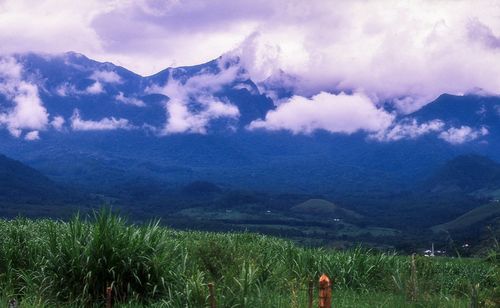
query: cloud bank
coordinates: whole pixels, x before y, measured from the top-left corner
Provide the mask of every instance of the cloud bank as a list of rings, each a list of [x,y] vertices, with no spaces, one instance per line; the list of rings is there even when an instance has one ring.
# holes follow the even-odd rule
[[[117,119],[113,117],[105,118],[98,121],[90,120],[85,120],[81,118],[79,110],[74,110],[73,114],[71,118],[71,128],[75,131],[103,131],[116,130],[120,129],[129,130],[135,127],[129,123],[129,120],[121,118]]]
[[[205,62],[231,50],[237,50],[255,80],[263,80],[278,69],[301,77],[299,94],[308,96],[333,89],[363,91],[374,100],[393,100],[402,104],[400,108],[407,112],[419,107],[443,92],[455,94],[477,87],[492,93],[500,93],[497,55],[500,44],[500,21],[495,14],[500,8],[500,3],[492,0],[470,1],[395,1],[341,1],[261,0],[247,1],[217,0],[208,2],[203,0],[141,0],[137,1],[89,0],[78,4],[53,0],[3,0],[0,5],[0,52],[40,51],[49,52],[79,51],[95,59],[114,62],[146,75],[154,73],[169,66],[191,65]]]
[[[319,129],[334,133],[342,133],[351,134],[359,131],[374,132],[386,129],[393,122],[393,115],[375,107],[371,101],[366,96],[359,94],[348,95],[342,92],[338,95],[322,92],[309,99],[301,96],[295,96],[286,102],[278,106],[276,110],[268,112],[265,119],[253,121],[248,128],[252,130],[261,128],[269,130],[288,130],[295,134],[302,133],[309,134]]]

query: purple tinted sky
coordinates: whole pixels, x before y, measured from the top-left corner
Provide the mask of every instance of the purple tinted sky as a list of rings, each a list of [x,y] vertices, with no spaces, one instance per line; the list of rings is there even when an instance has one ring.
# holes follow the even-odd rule
[[[99,60],[111,61],[144,75],[151,74],[169,66],[197,64],[214,58],[228,51],[239,53],[255,81],[263,80],[279,69],[301,76],[301,90],[303,94],[312,95],[334,88],[360,90],[373,101],[398,98],[401,108],[414,109],[444,92],[459,94],[479,88],[488,93],[500,93],[500,7],[498,1],[340,1],[254,0],[250,1],[218,0],[122,0],[97,0],[75,1],[53,0],[0,0],[0,53],[29,51],[58,52],[73,50]]]

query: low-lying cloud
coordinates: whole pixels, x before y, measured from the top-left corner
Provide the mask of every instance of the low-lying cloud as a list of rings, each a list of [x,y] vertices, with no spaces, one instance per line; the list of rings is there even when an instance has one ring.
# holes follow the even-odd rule
[[[351,134],[359,131],[372,132],[377,132],[386,129],[392,123],[394,116],[381,109],[377,108],[365,95],[357,93],[350,95],[344,93],[334,94],[323,92],[310,98],[299,96],[295,96],[280,105],[274,111],[269,111],[264,119],[253,121],[249,126],[250,130],[260,129],[273,130],[288,130],[295,134],[309,134],[317,130],[323,130],[334,133],[342,133]]]
[[[75,109],[70,120],[71,120],[71,128],[75,131],[105,131],[122,129],[127,130],[133,129],[135,126],[131,125],[127,119],[111,117],[102,119],[97,121],[91,120],[85,120],[81,118],[79,110]]]
[[[39,136],[39,131],[38,131],[34,130],[36,131],[31,131],[26,134],[24,139],[30,141],[38,140],[40,139]]]
[[[90,79],[100,82],[115,84],[119,84],[123,82],[121,78],[116,72],[112,71],[100,70],[101,71],[94,71],[90,77]]]
[[[134,97],[131,97],[125,96],[123,92],[120,92],[114,97],[116,101],[124,104],[138,107],[145,107],[146,105],[143,101]]]
[[[389,127],[376,133],[370,135],[369,137],[376,140],[388,142],[389,141],[396,141],[406,139],[415,139],[424,135],[435,133],[442,131],[445,126],[444,122],[440,120],[434,120],[422,123],[419,124],[414,118],[410,120],[405,120],[395,123]]]
[[[457,144],[455,145],[461,144],[472,141],[489,134],[488,128],[482,127],[479,129],[474,129],[468,126],[462,126],[458,128],[453,127],[448,129],[449,130],[444,131],[439,134],[439,138],[440,138],[452,144]]]
[[[95,95],[100,94],[105,92],[102,85],[98,80],[91,85],[86,88],[84,92],[91,95]]]
[[[5,103],[1,105],[0,118],[0,124],[6,127],[13,136],[18,137],[22,134],[23,130],[41,130],[45,129],[48,123],[49,115],[40,98],[37,85],[27,82],[22,79],[22,75],[23,67],[13,58],[8,57],[0,59],[0,95],[4,97]]]
[[[197,133],[204,134],[206,133],[211,121],[222,118],[237,119],[240,114],[238,108],[225,99],[216,97],[214,94],[235,80],[240,69],[238,65],[231,65],[226,68],[226,59],[223,58],[218,61],[218,70],[214,72],[210,71],[202,72],[191,77],[186,80],[177,80],[170,76],[166,84],[163,86],[154,85],[146,90],[149,93],[159,93],[168,96],[169,98],[165,105],[167,120],[160,134],[164,135],[180,133]]]
[[[72,96],[89,95],[97,95],[105,93],[103,85],[100,81],[94,81],[92,84],[81,90],[76,88],[76,86],[68,82],[64,82],[55,88],[55,94],[62,97]]]
[[[60,131],[62,130],[65,123],[65,121],[64,117],[60,116],[55,116],[50,123],[50,124],[55,130]]]
[[[449,126],[444,122],[438,119],[422,123],[418,123],[417,119],[409,119],[396,122],[387,129],[369,135],[369,138],[383,142],[387,142],[411,139],[416,139],[425,135],[433,135],[453,145],[458,145],[474,141],[488,135],[489,131],[486,127],[474,128],[467,126],[455,127]]]

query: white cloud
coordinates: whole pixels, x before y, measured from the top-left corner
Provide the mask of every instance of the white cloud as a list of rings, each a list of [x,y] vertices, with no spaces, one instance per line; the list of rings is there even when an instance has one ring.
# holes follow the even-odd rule
[[[26,134],[25,136],[25,140],[32,141],[41,139],[39,137],[39,131],[34,130],[36,131],[31,131]]]
[[[468,126],[462,126],[458,128],[452,127],[446,128],[446,124],[442,121],[437,119],[419,124],[415,119],[410,120],[405,120],[401,122],[394,123],[392,126],[385,130],[369,135],[370,138],[380,141],[395,141],[407,139],[415,139],[424,135],[437,134],[437,137],[453,145],[457,145],[473,141],[481,137],[488,135],[489,131],[486,127],[482,127],[479,129],[474,129]]]
[[[420,124],[414,119],[406,121],[399,122],[386,129],[370,135],[370,139],[371,138],[381,141],[395,141],[405,139],[415,139],[423,135],[439,132],[444,128],[445,124],[440,120],[434,120]]]
[[[106,71],[100,70],[102,71],[97,71],[93,72],[89,79],[91,79],[102,82],[109,83],[114,83],[118,84],[122,83],[122,79],[121,78],[116,72],[112,71]]]
[[[63,1],[53,0],[32,1],[28,0],[2,0],[0,4],[0,41],[2,41],[0,52],[6,53],[30,51],[61,52],[72,50],[95,53],[102,50],[102,44],[96,31],[92,29],[91,24],[93,18],[114,8],[112,1],[90,0],[71,4]]]
[[[318,130],[323,130],[334,133],[342,133],[351,134],[359,131],[376,132],[383,130],[390,126],[394,118],[394,116],[375,106],[366,95],[358,93],[352,95],[348,95],[344,93],[336,94],[322,92],[310,98],[295,96],[278,106],[276,110],[269,111],[264,119],[256,120],[249,124],[249,129],[288,130],[296,134],[308,134]]]
[[[71,118],[71,128],[76,131],[94,131],[113,130],[122,129],[129,130],[134,128],[134,126],[130,124],[128,120],[121,118],[117,119],[113,117],[108,118],[104,118],[98,121],[88,120],[83,120],[80,116],[79,110],[74,110],[73,114]]]
[[[455,145],[461,144],[472,141],[489,134],[488,128],[482,127],[479,129],[474,129],[468,126],[462,126],[458,128],[453,127],[447,130],[440,133],[438,137],[452,144],[457,144]]]
[[[121,78],[116,72],[110,71],[101,70],[99,71],[95,71],[91,74],[89,78],[96,81],[82,91],[77,89],[74,85],[68,82],[65,82],[61,84],[55,89],[55,93],[60,96],[65,97],[69,95],[95,95],[105,93],[105,91],[103,87],[103,83],[118,84],[123,82]]]
[[[297,15],[287,11],[278,18],[270,20],[259,28],[259,35],[246,42],[242,54],[244,62],[248,64],[252,77],[262,80],[278,68],[300,77],[297,87],[300,94],[308,96],[329,89],[362,91],[374,101],[394,100],[402,112],[414,111],[443,93],[460,94],[474,87],[479,87],[490,93],[500,93],[500,76],[496,73],[500,68],[497,44],[492,42],[500,41],[500,21],[494,14],[499,8],[498,2],[485,1],[479,6],[474,3],[465,1],[349,1],[333,3],[326,1],[299,4],[295,3]],[[483,34],[484,39],[477,40]]]
[[[233,87],[234,89],[241,90],[245,89],[246,90],[250,93],[254,95],[256,95],[258,94],[256,90],[251,86],[249,84],[243,83],[239,83]]]
[[[22,67],[14,58],[0,58],[0,94],[4,96],[8,105],[0,106],[2,110],[0,113],[0,124],[6,126],[10,133],[18,138],[24,129],[35,130],[40,130],[44,129],[48,123],[48,114],[39,96],[38,87],[31,83],[22,80]]]
[[[65,82],[61,84],[55,88],[55,94],[59,96],[64,97],[75,95],[96,95],[100,94],[105,93],[105,91],[101,82],[100,81],[96,81],[86,88],[82,90],[77,89],[76,86],[68,82]]]
[[[65,122],[65,119],[61,116],[55,116],[50,123],[51,126],[55,129],[59,131],[61,131]]]
[[[101,83],[98,81],[97,81],[93,83],[93,84],[86,88],[85,93],[93,95],[101,94],[101,93],[105,92],[103,88]]]
[[[219,101],[214,101],[209,98],[210,102],[206,102],[206,108],[202,111],[195,113],[190,112],[186,104],[179,100],[174,98],[169,101],[166,105],[166,107],[169,118],[161,134],[186,133],[184,132],[205,134],[210,121],[216,119],[224,117],[231,118],[237,118],[239,115],[239,109],[233,105],[224,103]]]
[[[115,96],[115,100],[124,104],[139,107],[145,107],[146,105],[142,100],[132,97],[126,97],[123,92],[119,92],[119,94]]]
[[[211,121],[220,118],[238,118],[240,114],[237,107],[214,96],[215,93],[220,90],[226,85],[237,79],[237,75],[240,68],[236,65],[226,67],[225,59],[221,59],[218,63],[219,67],[219,72],[202,72],[184,81],[176,80],[171,77],[163,87],[155,86],[150,87],[146,92],[153,93],[160,93],[169,97],[169,101],[165,104],[167,115],[167,120],[161,134],[165,135],[169,134],[189,132],[205,134]]]

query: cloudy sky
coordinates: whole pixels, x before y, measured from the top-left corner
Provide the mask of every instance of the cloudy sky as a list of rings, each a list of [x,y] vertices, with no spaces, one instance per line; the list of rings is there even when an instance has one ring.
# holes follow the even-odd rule
[[[353,111],[361,118],[366,118],[363,128],[374,131],[389,124],[393,118],[376,107],[381,101],[392,101],[402,113],[410,113],[443,93],[460,94],[475,92],[500,94],[500,2],[484,0],[472,1],[448,1],[444,0],[416,1],[255,0],[248,1],[220,0],[96,0],[76,1],[54,0],[0,0],[0,54],[32,51],[50,53],[76,51],[96,60],[113,62],[145,76],[155,73],[169,66],[193,65],[208,61],[228,52],[239,56],[254,82],[262,81],[280,70],[299,77],[295,98],[267,118],[252,124],[252,128],[283,128],[291,118],[305,108],[317,123],[300,123],[287,128],[293,131],[297,126],[304,132],[315,130],[317,125],[332,131],[355,132],[359,127],[345,127],[338,123],[332,124],[329,117],[321,119],[324,110],[334,109],[339,119]],[[333,91],[349,91],[354,96],[334,95]],[[228,116],[237,116],[236,110],[228,110]],[[172,110],[183,111],[182,106],[171,106]],[[204,131],[204,121],[200,127],[189,130]],[[311,111],[309,102],[317,102]],[[332,101],[336,102],[335,109],[330,105]]]
[[[59,52],[76,51],[98,60],[114,62],[143,75],[153,74],[169,66],[193,65],[213,59],[228,51],[237,50],[243,54],[254,79],[264,79],[277,69],[303,76],[304,87],[312,93],[335,85],[348,88],[357,88],[381,98],[400,96],[403,107],[414,102],[403,99],[411,93],[411,98],[425,100],[436,93],[472,91],[475,87],[498,93],[500,79],[494,76],[500,65],[497,59],[500,48],[500,3],[496,1],[408,1],[262,0],[243,1],[223,0],[97,0],[75,1],[53,0],[0,0],[0,52],[5,53],[25,51]]]

